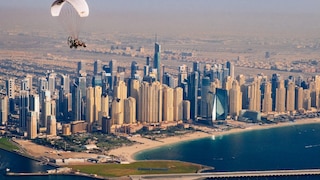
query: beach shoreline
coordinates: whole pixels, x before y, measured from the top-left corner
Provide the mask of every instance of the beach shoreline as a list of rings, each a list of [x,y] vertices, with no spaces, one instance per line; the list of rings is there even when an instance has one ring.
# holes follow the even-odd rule
[[[130,146],[124,146],[119,148],[113,149],[108,152],[108,155],[112,155],[121,158],[122,162],[127,162],[129,163],[137,161],[135,158],[136,155],[144,151],[162,147],[174,144],[195,140],[197,140],[210,137],[215,138],[218,136],[234,134],[235,133],[239,133],[256,130],[260,130],[273,128],[277,128],[294,125],[300,125],[309,124],[320,123],[320,118],[309,118],[305,119],[300,119],[293,121],[276,123],[274,124],[251,124],[232,120],[228,120],[228,124],[239,125],[243,128],[233,128],[229,130],[222,131],[221,129],[216,129],[204,126],[194,126],[198,131],[177,136],[173,136],[162,138],[155,140],[150,139],[138,136],[134,136],[129,139],[138,143]],[[15,142],[30,156],[37,158],[45,157],[49,157],[54,159],[59,158],[89,158],[94,156],[98,156],[98,154],[93,154],[73,152],[67,152],[54,150],[50,148],[40,145],[35,144],[28,140],[24,140],[16,139]]]
[[[130,138],[138,143],[131,146],[126,146],[111,150],[108,155],[113,155],[121,158],[121,159],[130,163],[136,161],[135,158],[136,155],[144,151],[162,147],[170,145],[189,141],[193,140],[197,140],[210,137],[215,138],[217,136],[234,134],[235,133],[239,133],[256,130],[261,130],[273,128],[278,128],[288,126],[309,124],[320,123],[320,118],[309,118],[305,119],[300,119],[293,121],[276,123],[274,124],[251,124],[245,123],[247,127],[241,128],[236,128],[225,131],[216,131],[206,132],[198,131],[178,136],[173,136],[159,139],[156,141],[141,137],[134,137]],[[237,122],[236,120],[232,122]]]

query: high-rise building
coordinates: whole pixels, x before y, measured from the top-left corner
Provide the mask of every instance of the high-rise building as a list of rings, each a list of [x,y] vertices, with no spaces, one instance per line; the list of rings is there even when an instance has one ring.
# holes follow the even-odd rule
[[[272,111],[272,105],[271,88],[271,83],[269,82],[265,82],[263,85],[263,89],[264,93],[262,103],[262,112],[267,113],[273,112]]]
[[[8,96],[1,96],[0,99],[0,125],[6,125],[8,120],[8,109],[9,111],[8,105],[9,101]]]
[[[72,120],[77,121],[77,120],[81,120],[82,118],[82,95],[81,91],[82,92],[80,88],[77,84],[74,84],[72,90],[73,91],[72,94]]]
[[[39,124],[40,116],[40,102],[39,95],[37,94],[31,94],[29,98],[30,103],[29,108],[30,111],[32,111],[34,116],[36,116],[37,124]]]
[[[124,100],[124,123],[127,124],[131,124],[136,123],[136,99],[132,97],[130,97]]]
[[[160,81],[161,81],[161,46],[157,41],[155,44],[154,60],[154,65],[153,69],[154,68],[158,71],[156,72],[157,74],[157,80]]]
[[[173,104],[174,94],[174,90],[171,88],[165,85],[163,85],[163,121],[168,122],[174,121],[173,120],[174,107]]]
[[[226,120],[228,113],[228,95],[227,90],[218,88],[217,87],[216,92],[214,99],[214,103],[212,111],[212,121],[221,120]]]
[[[187,66],[185,65],[183,65],[179,67],[178,80],[178,86],[181,87],[182,87],[182,84],[186,82],[187,82],[188,77],[187,70]]]
[[[260,83],[260,79],[256,78],[255,78],[253,82],[248,86],[248,100],[249,104],[248,109],[254,111],[261,111],[261,96]]]
[[[101,111],[102,99],[101,100],[102,92],[102,87],[98,86],[94,87],[94,120],[95,122],[99,121],[99,112]]]
[[[227,60],[226,67],[228,70],[229,68],[229,74],[228,74],[233,80],[235,78],[234,73],[234,64],[232,62],[228,61]]]
[[[56,87],[56,79],[55,81],[57,74],[55,73],[50,73],[47,79],[48,81],[48,88],[51,94],[52,95],[56,94],[55,93]]]
[[[102,132],[108,134],[110,134],[111,133],[112,119],[111,117],[107,116],[104,114],[102,117]]]
[[[213,94],[210,88],[211,84],[210,78],[208,77],[204,77],[203,79],[202,77],[201,91],[201,95],[200,110],[200,114],[202,119],[207,120],[212,116],[212,105],[211,107],[213,100]]]
[[[138,111],[138,118],[141,123],[158,123],[162,122],[162,106],[163,102],[162,91],[162,86],[160,82],[156,81],[151,84],[147,82],[142,82],[140,86],[139,92]]]
[[[308,89],[304,89],[303,92],[303,108],[306,110],[311,110],[311,103],[310,90]]]
[[[109,96],[107,94],[103,94],[101,97],[101,112],[100,110],[99,115],[98,124],[100,124],[101,126],[103,116],[106,115],[104,116],[109,116]]]
[[[7,80],[6,81],[6,93],[9,99],[14,99],[15,97],[15,80],[11,78]]]
[[[183,103],[183,120],[185,121],[189,121],[191,119],[190,116],[191,113],[190,112],[191,105],[190,101],[186,100],[184,100]]]
[[[138,63],[135,61],[134,60],[131,64],[131,74],[130,78],[131,78],[135,79],[137,75],[139,67],[138,68]]]
[[[77,64],[77,71],[78,75],[80,75],[84,73],[86,73],[85,64],[85,62],[83,61],[79,61]]]
[[[86,120],[89,125],[91,125],[94,121],[94,99],[95,101],[94,96],[94,88],[90,87],[87,88],[86,105]]]
[[[188,81],[188,100],[190,101],[191,105],[190,114],[191,112],[191,119],[195,120],[193,121],[197,120],[198,114],[198,87],[200,78],[199,75],[198,71],[193,71],[190,76],[189,74]]]
[[[32,111],[28,113],[29,115],[27,123],[27,135],[29,139],[35,139],[37,136],[37,113],[36,113]]]
[[[94,63],[94,75],[98,75],[101,74],[102,70],[102,64],[101,60],[96,60]]]
[[[112,101],[111,109],[111,113],[112,123],[114,125],[123,125],[124,121],[124,99],[121,99],[117,98]]]
[[[45,98],[43,103],[42,104],[41,113],[40,126],[43,127],[47,127],[47,122],[48,116],[52,115],[52,103],[51,94],[49,90],[46,90],[45,93]]]
[[[238,81],[234,80],[232,84],[232,87],[229,92],[230,110],[230,115],[233,117],[237,117],[239,116],[242,109],[242,95],[240,87],[238,83]]]
[[[57,124],[56,126],[56,117],[54,115],[50,115],[49,117],[48,115],[47,128],[47,135],[57,136],[55,135],[57,135],[56,130],[57,126],[56,128]]]
[[[291,112],[295,110],[295,83],[293,82],[289,82],[287,86],[286,101],[286,110]]]
[[[173,119],[174,121],[178,121],[183,120],[183,89],[181,87],[177,87],[174,89],[173,102]]]
[[[24,78],[21,82],[21,86],[20,90],[26,91],[30,91],[32,89],[32,85],[30,88],[30,78],[26,78],[28,77]]]
[[[272,110],[275,111],[276,109],[276,90],[278,87],[279,81],[281,80],[281,76],[278,74],[272,74],[271,85],[272,83]]]
[[[301,87],[296,87],[295,90],[295,110],[298,110],[296,111],[303,109],[303,103],[304,99],[303,101],[304,97],[303,88]]]
[[[19,119],[20,123],[19,124],[21,129],[26,130],[27,126],[26,125],[27,121],[27,117],[29,110],[29,91],[23,90],[20,91],[19,102],[19,110],[20,114],[19,115]]]
[[[63,93],[70,93],[70,76],[68,75],[62,75],[61,80],[61,84],[63,91]]]
[[[275,111],[280,113],[285,112],[286,96],[286,90],[284,86],[284,81],[282,80],[281,79],[278,83],[276,90],[276,107]]]

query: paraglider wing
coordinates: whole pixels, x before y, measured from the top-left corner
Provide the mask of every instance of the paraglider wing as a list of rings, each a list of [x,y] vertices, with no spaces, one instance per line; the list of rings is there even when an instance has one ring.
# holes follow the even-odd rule
[[[82,25],[86,18],[89,14],[89,8],[87,3],[86,0],[55,0],[51,6],[51,14],[53,17],[57,17],[57,18],[61,23],[66,31],[70,34],[67,34],[72,37],[74,39],[78,39],[78,36]]]
[[[77,12],[80,17],[87,17],[89,14],[89,8],[87,2],[84,0],[57,0],[52,4],[51,8],[51,12],[52,16],[59,16],[62,8],[65,3],[67,2],[73,6],[73,7]]]

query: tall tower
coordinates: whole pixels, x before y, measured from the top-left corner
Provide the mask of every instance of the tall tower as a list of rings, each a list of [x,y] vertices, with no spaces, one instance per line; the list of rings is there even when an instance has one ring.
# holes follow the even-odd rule
[[[232,87],[229,92],[230,99],[229,97],[230,105],[230,115],[234,117],[238,117],[240,114],[242,107],[242,95],[239,84],[238,83],[235,79],[232,84]]]
[[[127,124],[131,124],[136,123],[136,99],[132,97],[130,97],[124,100],[124,123]]]
[[[157,71],[157,80],[160,82],[162,78],[161,77],[161,46],[157,41],[155,44],[154,62],[154,67]]]
[[[227,60],[226,67],[227,68],[229,69],[229,74],[228,74],[233,80],[235,78],[234,73],[234,64],[232,62],[228,61]]]
[[[174,121],[173,120],[173,110],[174,112],[173,103],[174,93],[173,89],[165,85],[163,85],[163,121],[168,122]]]
[[[124,105],[123,101],[125,100],[122,99],[115,99],[112,101],[111,110],[112,124],[119,125],[123,125],[124,121]]]
[[[271,83],[269,82],[265,82],[264,85],[263,90],[264,88],[264,94],[263,98],[264,97],[262,101],[262,112],[267,113],[273,112],[272,111],[272,105],[271,90]]]
[[[102,87],[98,86],[97,86],[95,87],[94,88],[94,121],[98,121],[99,119],[99,112],[101,111],[101,107],[102,101],[101,103],[102,99],[101,101],[102,91]]]
[[[311,101],[310,90],[308,89],[304,89],[303,92],[303,108],[306,110],[310,110],[311,108]]]
[[[50,135],[56,136],[57,135],[56,130],[56,117],[54,115],[50,115],[49,117],[48,115],[47,128],[47,134]]]
[[[29,115],[27,123],[27,134],[29,139],[35,139],[37,136],[37,113],[36,113],[32,111],[29,114]]]
[[[109,96],[107,94],[103,94],[101,97],[101,110],[99,114],[99,118],[98,123],[101,124],[102,122],[103,115],[104,116],[110,117],[109,116]]]
[[[94,89],[93,87],[89,87],[87,88],[86,105],[86,120],[89,125],[91,125],[94,121]]]
[[[1,96],[0,99],[0,125],[6,125],[8,120],[8,112],[9,108],[8,107],[8,103],[9,101],[8,96]]]
[[[281,79],[278,83],[278,85],[276,89],[276,112],[282,113],[280,112],[285,112],[285,103],[286,101],[285,102],[286,95],[285,97],[286,93],[286,90],[284,86],[284,81],[282,80]]]
[[[210,102],[213,101],[213,96],[211,96],[209,95],[213,93],[210,90],[210,86],[211,84],[210,79],[209,77],[205,77],[202,79],[201,92],[201,97],[200,110],[200,114],[203,119],[208,120],[209,117],[211,117],[212,111],[209,106],[210,106]]]
[[[47,127],[47,122],[48,116],[52,115],[51,98],[51,94],[49,90],[47,90],[45,91],[44,102],[42,104],[42,108],[40,109],[42,109],[41,113],[40,126],[43,127]]]
[[[94,75],[99,75],[102,71],[102,64],[101,60],[96,60],[94,63]]]
[[[278,74],[272,74],[271,85],[272,83],[272,90],[271,88],[272,92],[272,110],[275,111],[276,107],[276,90],[278,87],[279,82],[281,78],[282,77]]]
[[[198,112],[198,91],[199,77],[200,79],[198,71],[194,71],[189,75],[188,80],[188,100],[190,101],[191,105],[190,114],[191,112],[191,119],[195,120],[193,121],[197,120]]]
[[[294,82],[290,81],[292,82],[289,82],[287,86],[286,101],[286,110],[289,111],[294,111],[295,109],[295,86]]]
[[[15,80],[10,78],[11,79],[6,80],[6,93],[9,99],[14,99],[15,97]]]
[[[19,124],[22,129],[26,130],[27,126],[26,125],[28,112],[29,110],[29,91],[22,90],[21,92],[20,90],[19,104],[19,108],[20,114],[19,118],[20,122]]]
[[[303,92],[303,88],[301,87],[296,87],[295,90],[295,110],[297,110],[297,111],[302,109],[303,107],[303,95],[304,97]]]
[[[30,104],[29,109],[31,112],[32,110],[34,114],[32,114],[36,116],[37,123],[38,125],[40,118],[40,99],[38,94],[31,94],[30,97]]]
[[[183,89],[181,87],[177,87],[174,89],[173,102],[173,108],[174,110],[173,115],[173,119],[174,121],[178,121],[183,120]]]

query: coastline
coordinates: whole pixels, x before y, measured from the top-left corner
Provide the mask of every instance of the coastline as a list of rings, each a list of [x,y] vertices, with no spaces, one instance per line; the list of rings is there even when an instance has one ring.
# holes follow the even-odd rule
[[[143,151],[148,150],[179,143],[193,140],[197,140],[209,137],[233,134],[234,133],[240,133],[249,131],[266,129],[273,128],[278,128],[286,126],[298,125],[320,123],[320,118],[308,118],[306,119],[298,119],[293,122],[283,122],[275,124],[250,124],[231,120],[227,120],[229,124],[235,124],[244,126],[244,128],[235,128],[225,131],[219,131],[219,129],[213,129],[206,127],[197,127],[197,129],[205,129],[202,131],[198,131],[191,133],[175,136],[168,137],[155,140],[151,140],[146,138],[134,136],[130,140],[138,142],[131,146],[125,146],[115,149],[110,150],[108,154],[120,157],[122,161],[130,163],[135,161],[135,155]],[[24,140],[16,139],[14,142],[18,144],[24,151],[27,155],[24,156],[32,157],[35,159],[41,159],[41,157],[58,158],[89,158],[94,156],[98,156],[98,154],[93,154],[73,152],[58,151],[47,147],[35,144],[28,140]]]
[[[117,156],[130,163],[135,161],[135,155],[142,151],[149,150],[165,146],[193,140],[198,140],[204,138],[215,136],[227,135],[235,133],[239,133],[256,130],[260,130],[274,128],[278,128],[288,126],[309,124],[320,123],[320,118],[308,118],[306,119],[299,119],[292,122],[283,122],[275,124],[265,124],[261,125],[255,124],[245,124],[248,125],[244,128],[236,128],[226,131],[214,131],[208,132],[196,131],[196,132],[179,136],[175,136],[159,139],[156,141],[141,137],[133,137],[130,139],[137,142],[140,144],[135,144],[131,146],[126,146],[111,150],[108,154]],[[236,122],[235,120],[231,122]]]

